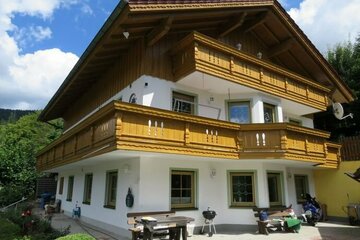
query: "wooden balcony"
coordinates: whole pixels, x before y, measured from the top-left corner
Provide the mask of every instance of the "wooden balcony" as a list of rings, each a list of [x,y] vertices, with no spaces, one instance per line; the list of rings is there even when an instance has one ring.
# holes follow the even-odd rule
[[[287,124],[256,124],[242,125],[164,110],[116,101],[109,104],[65,133],[59,138],[42,150],[37,157],[37,169],[43,171],[116,150],[123,150],[164,153],[231,159],[286,159],[310,162],[325,167],[336,167],[340,160],[339,145],[327,143],[326,140],[330,134],[315,130]]]
[[[223,79],[283,98],[303,104],[324,111],[328,105],[327,96],[330,90],[313,81],[274,64],[251,55],[204,35],[194,32],[189,35],[182,40],[170,51],[172,56],[173,64],[173,71],[176,81],[180,80],[184,77],[196,71],[206,73],[217,77]]]

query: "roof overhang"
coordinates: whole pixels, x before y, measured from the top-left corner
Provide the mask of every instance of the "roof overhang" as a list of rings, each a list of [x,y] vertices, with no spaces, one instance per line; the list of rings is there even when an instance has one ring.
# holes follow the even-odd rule
[[[187,0],[185,4],[175,0],[162,1],[148,0],[129,0],[129,2],[121,0],[62,84],[40,115],[39,120],[46,121],[62,117],[68,106],[72,104],[82,93],[103,75],[119,56],[126,54],[128,48],[139,39],[143,39],[147,46],[154,45],[166,35],[171,34],[186,34],[195,31],[208,34],[216,38],[222,38],[233,31],[238,30],[251,34],[260,42],[267,51],[270,60],[277,64],[293,71],[304,75],[332,90],[331,99],[340,102],[349,102],[354,100],[354,95],[329,64],[277,1],[273,0],[216,0],[212,1],[194,0]],[[123,32],[129,32],[129,36],[125,37]]]

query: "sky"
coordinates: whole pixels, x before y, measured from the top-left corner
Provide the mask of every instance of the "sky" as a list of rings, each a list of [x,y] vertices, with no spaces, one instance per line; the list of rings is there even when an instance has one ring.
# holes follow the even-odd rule
[[[120,0],[0,0],[0,108],[15,109],[43,109],[64,80],[86,48]],[[360,32],[360,0],[280,0],[281,4],[319,50],[324,53],[339,42],[353,41]]]

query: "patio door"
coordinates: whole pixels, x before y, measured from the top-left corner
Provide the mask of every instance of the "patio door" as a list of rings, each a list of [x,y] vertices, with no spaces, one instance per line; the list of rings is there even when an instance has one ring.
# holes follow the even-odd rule
[[[282,206],[283,204],[283,193],[282,188],[281,173],[277,173],[269,172],[267,174],[268,185],[268,189],[270,206]]]

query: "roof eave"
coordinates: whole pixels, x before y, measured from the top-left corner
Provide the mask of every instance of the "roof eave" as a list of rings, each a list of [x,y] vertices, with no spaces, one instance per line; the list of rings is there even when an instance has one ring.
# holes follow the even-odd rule
[[[109,17],[98,32],[86,49],[77,62],[56,92],[53,96],[40,114],[38,118],[39,121],[48,121],[53,119],[58,116],[52,117],[48,117],[49,113],[55,104],[59,99],[71,82],[74,76],[87,58],[88,58],[91,52],[95,49],[97,45],[101,40],[104,35],[110,28],[119,15],[120,15],[128,4],[128,1],[121,0],[115,8]]]

